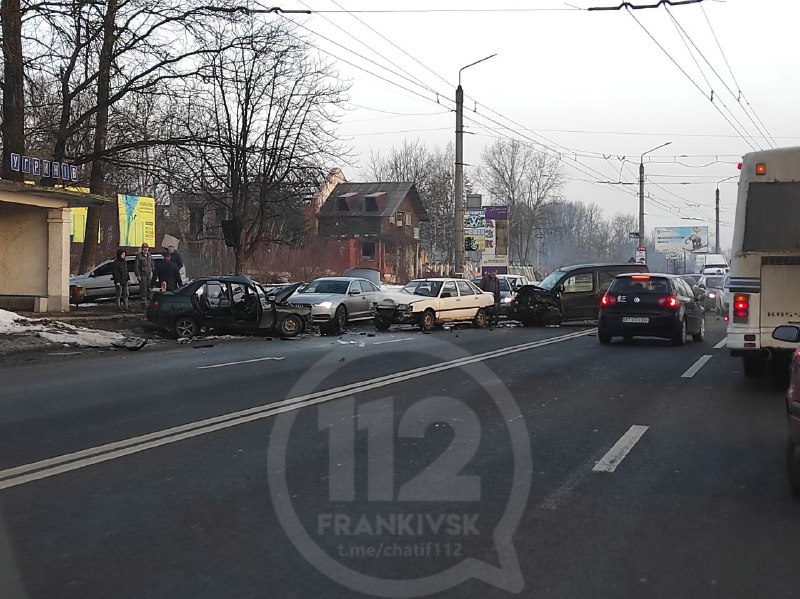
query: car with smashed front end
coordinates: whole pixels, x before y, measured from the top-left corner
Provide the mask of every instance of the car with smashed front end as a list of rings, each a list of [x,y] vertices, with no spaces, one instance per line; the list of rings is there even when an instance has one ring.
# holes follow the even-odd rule
[[[486,293],[468,280],[447,278],[430,278],[409,281],[399,292],[379,294],[372,306],[375,327],[381,330],[387,330],[392,324],[409,324],[416,325],[426,331],[446,322],[471,321],[475,327],[481,328],[486,325],[488,310],[494,303],[494,294]]]
[[[271,290],[269,296],[259,284],[245,276],[213,276],[197,279],[171,292],[156,291],[147,311],[147,319],[153,325],[171,332],[180,338],[190,338],[199,334],[202,330],[226,332],[259,332],[287,337],[295,337],[307,329],[312,306],[286,303],[288,299],[301,284],[297,283]]]

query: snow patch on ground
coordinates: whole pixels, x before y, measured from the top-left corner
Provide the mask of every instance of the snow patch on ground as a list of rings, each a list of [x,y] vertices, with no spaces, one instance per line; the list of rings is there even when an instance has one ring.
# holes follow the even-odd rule
[[[122,342],[125,337],[119,333],[73,326],[62,322],[49,319],[32,319],[24,317],[12,312],[0,309],[0,335],[6,335],[14,338],[37,337],[54,344],[61,344],[74,347],[110,347],[114,344]]]

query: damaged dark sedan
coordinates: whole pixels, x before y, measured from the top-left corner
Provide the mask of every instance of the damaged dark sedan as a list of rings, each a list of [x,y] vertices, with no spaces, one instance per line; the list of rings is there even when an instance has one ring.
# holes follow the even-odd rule
[[[258,283],[244,276],[217,276],[197,279],[172,292],[155,292],[147,311],[148,322],[173,333],[180,338],[190,338],[199,334],[201,330],[228,331],[243,331],[273,333],[282,337],[295,337],[307,328],[311,312],[311,306],[287,304],[287,299],[301,286],[301,282],[271,290],[269,296]]]
[[[519,288],[509,307],[509,317],[520,322],[526,326],[538,326],[557,325],[565,321],[597,320],[599,312],[601,298],[617,275],[632,272],[647,272],[647,265],[628,263],[626,264],[584,264],[563,267],[551,273],[536,285],[526,285]]]

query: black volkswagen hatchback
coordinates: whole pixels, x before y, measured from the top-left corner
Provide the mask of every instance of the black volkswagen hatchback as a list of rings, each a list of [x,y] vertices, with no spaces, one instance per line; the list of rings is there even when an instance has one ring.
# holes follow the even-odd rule
[[[688,333],[697,342],[703,341],[705,330],[704,310],[701,297],[697,297],[686,281],[675,275],[651,273],[631,273],[617,276],[602,299],[598,324],[598,338],[601,344],[609,344],[614,336],[620,336],[628,340],[636,335],[671,339],[676,345],[684,345]]]

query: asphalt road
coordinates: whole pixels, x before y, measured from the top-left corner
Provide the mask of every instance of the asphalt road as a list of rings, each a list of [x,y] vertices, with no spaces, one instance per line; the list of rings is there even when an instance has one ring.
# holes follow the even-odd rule
[[[52,359],[0,367],[0,597],[166,597],[356,597],[360,596],[525,597],[796,597],[795,559],[800,548],[800,505],[791,499],[783,470],[785,416],[780,383],[744,379],[740,363],[718,345],[725,335],[721,322],[709,320],[707,341],[676,348],[655,339],[599,345],[590,326],[376,333],[363,328],[343,337],[268,342],[263,340]]]

